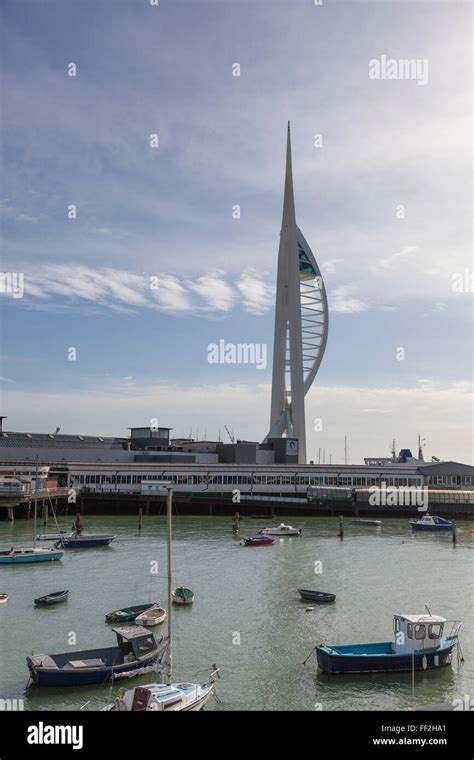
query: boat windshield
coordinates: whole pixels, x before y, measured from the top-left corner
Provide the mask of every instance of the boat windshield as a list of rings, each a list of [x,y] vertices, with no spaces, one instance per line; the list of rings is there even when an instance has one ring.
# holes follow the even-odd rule
[[[144,654],[154,649],[155,647],[155,642],[154,637],[151,635],[147,637],[134,642],[137,653]]]
[[[444,624],[440,623],[435,623],[437,624],[432,624],[428,626],[428,637],[431,639],[438,639],[442,637],[444,626]]]

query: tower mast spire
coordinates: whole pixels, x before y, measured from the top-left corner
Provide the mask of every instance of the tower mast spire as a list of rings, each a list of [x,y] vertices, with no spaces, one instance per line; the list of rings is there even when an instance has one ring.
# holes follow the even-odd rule
[[[304,398],[315,376],[325,350],[328,326],[328,311],[326,293],[318,265],[310,248],[296,223],[293,179],[290,123],[288,121],[284,195],[278,259],[274,339],[270,430],[266,438],[286,437],[298,439],[298,463],[306,463],[306,442]]]

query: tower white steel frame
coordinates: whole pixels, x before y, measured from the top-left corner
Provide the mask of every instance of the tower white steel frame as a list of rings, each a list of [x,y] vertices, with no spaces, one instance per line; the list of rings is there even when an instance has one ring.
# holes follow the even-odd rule
[[[275,317],[270,430],[266,438],[279,437],[297,438],[299,442],[298,463],[306,463],[306,443],[304,399],[318,371],[326,346],[328,331],[328,306],[326,293],[320,270],[310,247],[296,223],[292,171],[290,128],[288,124],[285,188],[278,260]]]

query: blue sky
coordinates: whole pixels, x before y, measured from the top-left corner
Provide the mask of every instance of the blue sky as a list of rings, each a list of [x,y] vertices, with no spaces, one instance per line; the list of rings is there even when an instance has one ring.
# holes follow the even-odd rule
[[[353,460],[387,452],[392,437],[414,448],[418,431],[427,438],[427,453],[471,461],[472,292],[453,293],[453,275],[471,268],[470,3],[328,2],[316,7],[310,0],[208,1],[161,0],[157,8],[145,0],[45,0],[33,2],[4,0],[2,7],[2,178],[0,190],[2,270],[25,273],[25,295],[18,300],[2,293],[2,407],[11,429],[124,434],[126,425],[145,424],[154,416],[180,433],[199,430],[214,438],[226,422],[240,436],[260,440],[268,430],[270,369],[207,363],[207,345],[215,341],[267,343],[271,359],[274,287],[282,204],[286,121],[291,119],[297,219],[318,260],[328,291],[331,325],[326,353],[306,405],[310,457],[322,445],[340,460],[346,432]],[[429,82],[369,80],[368,61],[382,56],[428,60]],[[326,422],[322,433],[311,432],[316,416]],[[77,220],[66,218],[69,204],[77,205]],[[77,77],[66,76],[69,62],[77,65]],[[159,134],[159,148],[148,145],[151,133]],[[66,360],[70,345],[77,349],[76,362]],[[150,290],[149,276],[158,276],[159,290]],[[405,361],[396,361],[396,348],[405,348]],[[323,148],[313,147],[316,133],[323,136]],[[241,77],[232,77],[232,64],[241,65]],[[232,219],[232,206],[241,207],[241,219]],[[395,216],[399,204],[405,207],[405,219]]]

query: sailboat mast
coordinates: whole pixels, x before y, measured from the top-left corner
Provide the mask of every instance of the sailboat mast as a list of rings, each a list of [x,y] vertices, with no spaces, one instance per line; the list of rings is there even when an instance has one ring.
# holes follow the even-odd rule
[[[172,540],[172,501],[173,491],[171,487],[167,487],[167,534],[168,538],[167,543],[167,556],[168,578],[168,636],[169,658],[169,664],[167,682],[170,685],[172,681],[172,651],[171,647],[172,629],[172,563],[172,556],[171,552]]]
[[[35,477],[35,490],[34,513],[34,537],[33,548],[36,548],[37,523],[37,502],[38,480],[38,456],[36,460]]]

